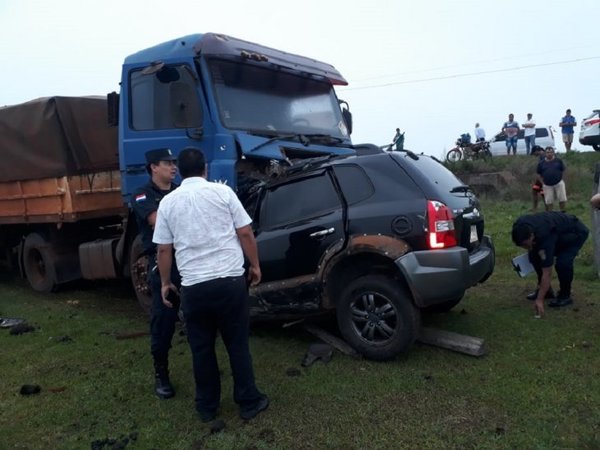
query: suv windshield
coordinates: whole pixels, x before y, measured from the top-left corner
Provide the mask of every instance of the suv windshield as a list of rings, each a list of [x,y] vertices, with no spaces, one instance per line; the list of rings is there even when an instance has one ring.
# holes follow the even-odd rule
[[[302,77],[282,71],[277,71],[248,64],[242,64],[221,60],[211,60],[209,65],[220,115],[223,125],[228,128],[258,132],[263,131],[267,134],[323,134],[346,139],[348,135],[333,88],[328,82]]]

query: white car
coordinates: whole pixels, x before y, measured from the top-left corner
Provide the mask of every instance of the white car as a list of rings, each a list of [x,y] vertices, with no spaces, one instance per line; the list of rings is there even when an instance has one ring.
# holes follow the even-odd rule
[[[546,127],[541,127],[535,128],[536,134],[535,145],[545,148],[549,146],[555,147],[554,132],[553,127],[550,126]],[[490,150],[493,156],[498,156],[507,155],[506,142],[506,137],[502,131],[494,136],[490,144]],[[520,129],[518,133],[517,148],[517,154],[522,155],[526,155],[526,148],[524,138],[524,130]],[[512,148],[511,150],[511,156],[512,154]]]
[[[581,127],[579,137],[579,142],[583,145],[588,145],[593,147],[595,151],[600,151],[600,110],[594,110],[592,114],[584,119],[582,120]]]

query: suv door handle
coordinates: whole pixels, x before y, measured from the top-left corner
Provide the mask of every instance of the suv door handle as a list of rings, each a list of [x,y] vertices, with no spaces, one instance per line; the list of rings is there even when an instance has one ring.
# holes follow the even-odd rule
[[[325,236],[331,234],[335,232],[335,229],[332,227],[327,229],[311,233],[309,236],[313,238],[316,238]]]

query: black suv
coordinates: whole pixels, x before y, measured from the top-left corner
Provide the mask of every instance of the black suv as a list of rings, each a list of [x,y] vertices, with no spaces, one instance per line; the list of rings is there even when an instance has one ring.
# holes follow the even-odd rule
[[[486,280],[493,272],[495,261],[494,247],[489,237],[484,235],[484,219],[474,193],[434,158],[409,152],[379,152],[367,155],[325,158],[303,162],[261,187],[245,204],[253,217],[263,277],[262,283],[251,290],[253,317],[291,318],[335,309],[339,328],[343,337],[359,352],[369,359],[386,360],[408,349],[418,336],[421,310],[447,311],[459,302],[468,288]]]

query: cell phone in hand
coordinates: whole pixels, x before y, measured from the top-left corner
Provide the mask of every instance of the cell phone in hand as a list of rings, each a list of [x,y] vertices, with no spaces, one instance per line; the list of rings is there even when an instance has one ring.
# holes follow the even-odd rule
[[[173,306],[174,308],[178,308],[180,304],[180,296],[173,289],[169,289],[166,298]]]

